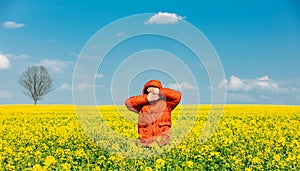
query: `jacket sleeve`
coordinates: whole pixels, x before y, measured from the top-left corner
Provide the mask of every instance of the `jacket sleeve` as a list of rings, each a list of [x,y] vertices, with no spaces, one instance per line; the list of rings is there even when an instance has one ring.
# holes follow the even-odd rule
[[[147,95],[141,95],[137,96],[133,96],[127,99],[126,98],[125,105],[127,108],[127,109],[136,113],[140,113],[139,112],[141,109],[142,105],[149,103],[147,99]]]
[[[161,88],[160,91],[161,95],[165,97],[167,102],[167,104],[170,108],[172,110],[178,105],[181,99],[181,93],[177,91],[167,88]]]

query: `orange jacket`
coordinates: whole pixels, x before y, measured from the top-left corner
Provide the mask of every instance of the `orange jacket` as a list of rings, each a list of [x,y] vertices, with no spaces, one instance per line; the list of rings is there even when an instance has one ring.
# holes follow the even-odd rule
[[[142,95],[135,96],[128,98],[125,102],[126,107],[131,111],[135,112],[139,114],[138,123],[138,131],[141,140],[148,140],[154,137],[164,135],[164,132],[168,132],[171,126],[171,112],[179,103],[181,99],[181,93],[177,91],[167,88],[163,88],[161,82],[157,80],[149,80],[144,86],[142,91]],[[150,102],[147,99],[147,93],[148,95],[147,89],[149,86],[153,86],[159,88],[159,94],[160,98],[158,100]]]

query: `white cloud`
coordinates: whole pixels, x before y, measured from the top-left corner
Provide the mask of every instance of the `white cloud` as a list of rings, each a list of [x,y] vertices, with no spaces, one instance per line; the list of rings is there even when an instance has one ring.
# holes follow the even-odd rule
[[[12,95],[8,92],[6,91],[0,91],[0,99],[10,99]]]
[[[179,21],[184,19],[185,18],[174,13],[162,12],[160,12],[154,15],[145,22],[145,24],[177,24]]]
[[[102,85],[91,84],[83,82],[81,83],[79,83],[77,84],[73,87],[70,84],[66,83],[61,84],[61,86],[57,89],[62,91],[65,90],[73,90],[73,89],[74,88],[75,91],[76,90],[80,91],[88,89],[101,88],[104,86]]]
[[[272,80],[269,78],[270,77],[266,75],[258,78],[256,79],[258,80],[265,81]]]
[[[276,82],[266,75],[264,76],[252,79],[239,78],[239,77],[232,75],[229,80],[224,80],[220,82],[219,87],[226,86],[227,90],[227,94],[228,102],[233,103],[261,103],[284,104],[282,103],[290,104],[294,104],[297,100],[297,96],[299,96],[300,90],[300,80],[291,80],[283,82]]]
[[[25,26],[25,24],[23,23],[19,23],[12,21],[7,21],[1,24],[6,28],[12,29],[15,28],[20,28]]]
[[[279,88],[278,84],[271,79],[270,78],[268,75],[253,79],[243,79],[232,75],[229,80],[230,81],[224,80],[218,85],[221,86],[226,85],[228,91],[242,91],[246,92],[252,90],[268,90],[279,91],[284,90]]]
[[[127,34],[124,32],[120,32],[116,34],[118,35],[117,36],[122,38],[127,37]]]
[[[86,83],[80,83],[78,84],[74,87],[78,90],[81,90],[93,88],[95,87],[95,85]]]
[[[101,88],[104,86],[102,85],[91,84],[83,82],[81,83],[76,84],[73,88],[71,84],[65,83],[61,84],[61,86],[57,89],[61,91],[66,90],[73,90],[74,87],[74,90],[80,91],[88,89]]]
[[[239,78],[235,76],[231,76],[227,86],[229,90],[245,90],[245,91],[249,89],[250,88],[248,84],[246,82]]]
[[[170,87],[168,88],[179,90],[179,89],[182,90],[195,90],[196,88],[196,87],[189,83],[185,81],[184,82],[178,83],[172,83],[167,85],[167,87]]]
[[[62,72],[67,66],[68,62],[55,59],[53,60],[48,59],[45,59],[41,60],[38,64],[38,65],[42,65],[54,71],[55,72]]]
[[[98,79],[100,79],[104,77],[104,75],[102,74],[96,74],[95,78]]]
[[[64,83],[57,89],[60,90],[72,90],[72,86],[66,83]]]
[[[9,53],[5,55],[7,56],[7,57],[12,60],[23,60],[31,58],[27,55],[25,54],[23,54],[18,55],[11,53]]]
[[[227,85],[228,82],[227,79],[223,79],[218,85],[218,88],[221,88]],[[209,90],[211,90],[211,87],[208,87]]]
[[[256,86],[260,87],[258,88],[266,89],[279,90],[279,87],[277,83],[276,83],[271,79],[267,76],[262,76],[264,77],[257,78],[254,82],[253,80],[253,85]]]
[[[4,70],[9,68],[10,66],[10,62],[7,56],[3,54],[0,53],[0,70]]]

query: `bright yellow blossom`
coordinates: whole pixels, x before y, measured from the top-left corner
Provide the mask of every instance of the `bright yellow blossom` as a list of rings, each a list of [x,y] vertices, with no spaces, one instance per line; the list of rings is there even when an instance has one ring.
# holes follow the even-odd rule
[[[277,155],[274,155],[274,160],[277,162],[279,162],[281,158],[279,154],[275,154]]]
[[[193,161],[188,161],[187,160],[186,165],[188,168],[192,168],[194,164]]]
[[[172,114],[171,144],[175,146],[166,146],[160,147],[156,144],[148,148],[143,148],[130,141],[129,145],[118,142],[118,137],[111,135],[99,138],[107,130],[102,127],[90,128],[87,132],[97,132],[91,136],[86,135],[86,130],[82,129],[80,121],[73,105],[0,105],[0,170],[31,170],[35,171],[58,170],[159,170],[223,170],[299,170],[300,156],[300,106],[254,105],[226,105],[222,119],[214,133],[204,144],[198,137],[205,137],[207,133],[202,131],[205,124],[212,125],[213,121],[206,122],[211,109],[211,105],[179,105]],[[118,136],[136,140],[138,136],[137,115],[129,111],[123,106],[98,106],[101,111],[96,115],[101,115],[107,127],[116,132]],[[184,124],[179,125],[181,119],[186,124],[193,124],[192,130],[188,130]],[[84,106],[85,113],[90,114],[90,106]],[[180,140],[179,136],[187,132],[187,136]],[[130,158],[122,156],[127,153],[121,150],[127,150]],[[158,152],[152,157],[148,157],[153,151]],[[199,115],[194,119],[190,116],[195,113]],[[96,120],[93,124],[97,125],[100,121]]]
[[[57,162],[53,156],[47,156],[44,162],[45,166],[48,166],[56,164],[56,162]]]
[[[158,158],[155,162],[155,166],[156,168],[160,168],[164,166],[165,164],[165,160],[161,159],[163,158]]]
[[[32,169],[32,171],[44,171],[45,170],[41,165],[37,164],[35,164]]]
[[[146,171],[152,171],[152,168],[151,167],[147,167],[143,170]]]

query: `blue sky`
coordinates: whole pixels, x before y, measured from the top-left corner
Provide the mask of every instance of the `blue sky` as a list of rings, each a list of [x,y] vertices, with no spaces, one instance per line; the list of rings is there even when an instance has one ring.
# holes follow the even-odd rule
[[[220,81],[219,86],[227,86],[227,103],[261,103],[300,105],[300,4],[296,0],[236,1],[212,1],[208,2],[188,1],[142,1],[138,0],[118,1],[98,1],[94,0],[84,1],[60,1],[56,0],[46,1],[31,0],[31,1],[12,0],[8,1],[0,1],[0,104],[32,103],[32,100],[24,96],[17,80],[27,67],[34,65],[46,65],[54,81],[54,91],[50,92],[40,103],[53,104],[73,104],[72,89],[95,89],[95,97],[98,104],[122,103],[126,97],[140,93],[144,82],[149,79],[160,79],[164,86],[181,90],[183,94],[183,103],[211,103],[211,88],[205,65],[197,60],[193,53],[177,42],[164,37],[152,36],[142,36],[126,40],[114,48],[99,65],[94,85],[81,84],[72,86],[73,74],[78,57],[86,44],[99,30],[115,21],[128,16],[144,13],[152,13],[158,17],[152,24],[158,27],[175,26],[183,22],[187,22],[193,25],[205,35],[217,52],[223,67],[226,79]],[[160,62],[166,63],[170,72],[175,72],[178,67],[183,73],[173,75],[167,72],[157,71],[149,69],[136,75],[125,75],[133,80],[127,81],[125,77],[118,77],[117,73],[124,63],[128,65],[129,71],[138,65],[138,60],[129,64],[130,58],[145,59],[140,61],[155,63],[148,51],[140,52],[149,49],[160,49],[160,52],[153,50],[154,54],[161,55]],[[164,22],[158,12],[163,12],[169,17],[173,16],[178,23],[158,23]],[[176,56],[183,63],[179,64],[174,60],[168,60],[168,52]],[[127,34],[120,28],[115,37],[126,38]],[[186,66],[191,72],[190,77],[183,71],[182,66]],[[194,97],[196,93],[200,93],[200,100]],[[120,78],[115,83],[114,78]],[[128,90],[125,94],[122,90]]]

